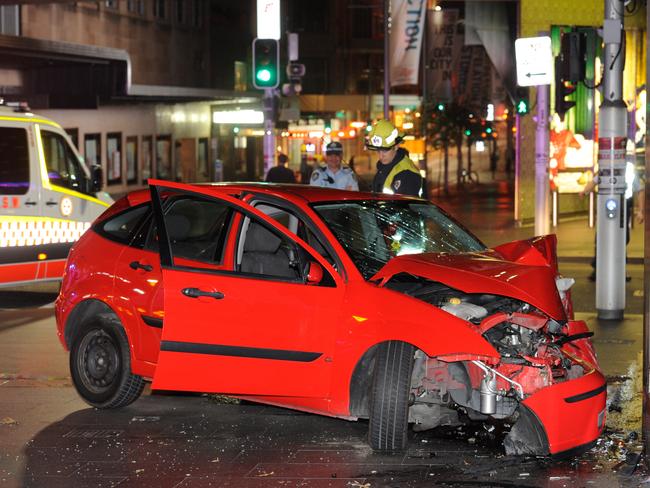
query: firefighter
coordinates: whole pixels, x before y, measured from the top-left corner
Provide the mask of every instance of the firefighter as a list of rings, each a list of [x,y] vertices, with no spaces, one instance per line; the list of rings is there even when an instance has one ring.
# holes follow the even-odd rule
[[[313,186],[359,191],[357,177],[353,170],[346,164],[342,163],[343,148],[340,142],[332,141],[326,147],[326,164],[320,165],[316,167],[311,176],[310,185]]]
[[[399,146],[403,139],[396,127],[387,120],[379,120],[372,128],[366,140],[366,149],[378,152],[379,159],[377,165],[377,171],[372,184],[372,191],[393,194],[401,194],[413,196],[422,196],[423,179],[417,166],[409,157],[408,152]]]

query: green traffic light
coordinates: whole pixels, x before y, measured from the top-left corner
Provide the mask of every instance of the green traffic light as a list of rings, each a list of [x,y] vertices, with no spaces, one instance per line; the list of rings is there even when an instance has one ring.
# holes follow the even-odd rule
[[[528,112],[528,105],[526,101],[524,100],[519,100],[517,104],[517,113],[521,115],[529,113]]]
[[[467,129],[464,132],[464,133],[466,136],[470,136],[471,134],[471,130]]]
[[[257,80],[261,82],[269,82],[271,79],[271,71],[268,69],[261,69],[257,71],[256,76]]]
[[[487,127],[486,129],[486,133],[489,134],[493,133],[492,132],[492,128],[491,127]]]
[[[444,110],[444,106],[443,104],[439,104],[438,103],[437,108],[439,111],[443,111]]]

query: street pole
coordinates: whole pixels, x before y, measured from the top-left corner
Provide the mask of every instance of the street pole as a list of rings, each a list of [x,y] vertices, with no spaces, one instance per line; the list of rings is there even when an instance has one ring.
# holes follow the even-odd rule
[[[384,39],[384,106],[383,104],[384,119],[389,121],[389,107],[390,85],[390,56],[389,52],[390,48],[390,0],[384,0],[384,26],[385,30]]]
[[[643,350],[642,389],[643,393],[642,422],[642,435],[646,457],[650,450],[650,246],[644,244],[644,318],[643,341],[644,345]],[[650,173],[650,148],[646,143],[645,150],[645,169],[646,175]],[[646,56],[646,86],[650,86],[650,61]],[[646,197],[643,203],[644,204],[643,213],[646,216],[650,215],[648,207],[650,207],[650,198]],[[644,234],[646,237],[650,231],[650,221],[647,217],[644,221]],[[645,184],[645,195],[650,195],[650,180],[646,179]],[[650,10],[647,10],[646,16],[646,25],[650,27]],[[646,126],[646,141],[650,139],[650,127]],[[647,38],[646,50],[650,45],[650,38]],[[647,236],[645,242],[649,242]]]
[[[625,254],[627,221],[625,199],[625,165],[627,122],[627,109],[622,97],[622,81],[625,51],[623,40],[623,0],[605,0],[605,16],[603,34],[605,47],[604,60],[603,99],[599,113],[597,218],[596,269],[596,308],[599,319],[620,320],[624,317],[625,299]]]
[[[515,177],[514,190],[515,194],[514,203],[514,220],[518,225],[520,222],[520,205],[519,201],[520,195],[520,141],[521,134],[520,119],[520,114],[516,112],[515,119],[515,125],[516,129],[515,136],[515,156],[514,167]]]
[[[535,234],[536,236],[549,234],[549,176],[548,172],[549,156],[549,85],[537,85],[537,121],[535,151]]]
[[[274,166],[275,152],[274,125],[274,112],[273,108],[274,100],[274,89],[268,87],[264,92],[263,104],[264,120],[263,150],[264,160],[264,176]]]

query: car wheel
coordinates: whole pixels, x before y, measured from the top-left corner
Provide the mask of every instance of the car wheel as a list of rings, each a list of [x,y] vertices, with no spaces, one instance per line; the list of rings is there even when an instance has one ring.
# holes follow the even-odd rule
[[[93,322],[83,327],[73,341],[70,354],[70,367],[73,384],[83,400],[94,407],[103,409],[123,407],[130,404],[138,398],[143,390],[145,382],[142,377],[131,373],[128,341],[125,332],[115,317]]]
[[[369,427],[369,444],[374,450],[383,451],[400,451],[406,449],[408,440],[408,418],[410,389],[415,347],[407,343],[396,341],[391,341],[380,344],[376,353],[373,382],[370,400]]]

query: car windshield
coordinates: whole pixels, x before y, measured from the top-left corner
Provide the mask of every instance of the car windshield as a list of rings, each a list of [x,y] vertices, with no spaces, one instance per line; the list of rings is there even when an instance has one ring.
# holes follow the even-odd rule
[[[461,253],[485,250],[485,246],[476,238],[454,221],[435,205],[425,202],[388,200],[390,201],[354,201],[314,204],[313,207],[337,238],[364,277],[368,280],[394,256],[431,252]]]

